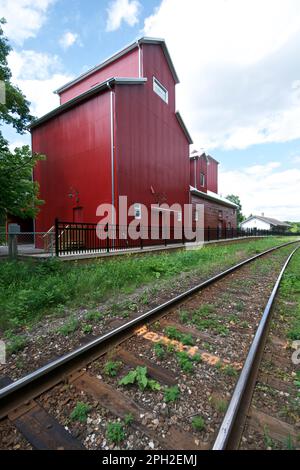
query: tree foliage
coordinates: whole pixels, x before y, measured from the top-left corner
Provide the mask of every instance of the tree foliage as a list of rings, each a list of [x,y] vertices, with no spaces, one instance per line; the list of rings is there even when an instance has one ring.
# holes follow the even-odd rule
[[[37,212],[38,207],[44,202],[38,199],[39,188],[37,183],[32,181],[32,170],[38,160],[44,158],[42,155],[32,154],[29,146],[25,146],[17,148],[12,152],[4,148],[0,149],[0,214],[4,214],[9,213],[23,218],[28,217],[34,217]]]
[[[44,202],[38,199],[38,184],[32,181],[32,171],[37,161],[45,157],[37,154],[32,155],[29,146],[24,146],[20,148],[16,148],[14,152],[10,151],[8,141],[4,138],[0,128],[0,219],[3,219],[7,213],[18,216],[24,217],[34,217],[38,210],[39,205]],[[29,103],[20,89],[11,82],[12,76],[7,59],[11,48],[7,39],[4,35],[2,26],[6,23],[4,18],[0,19],[0,81],[4,82],[5,88],[5,102],[0,104],[0,127],[4,124],[10,125],[20,134],[24,134],[27,130],[28,125],[32,122],[33,117],[30,113]]]
[[[245,216],[242,213],[242,205],[240,199],[240,197],[236,195],[230,194],[231,195],[227,195],[226,198],[227,199],[237,205],[237,220],[238,224],[242,222],[245,220]]]

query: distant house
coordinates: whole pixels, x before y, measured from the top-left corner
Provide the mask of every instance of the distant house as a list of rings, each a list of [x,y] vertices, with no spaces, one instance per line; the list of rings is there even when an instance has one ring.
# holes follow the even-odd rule
[[[275,230],[284,231],[291,227],[288,223],[277,220],[277,219],[266,217],[264,215],[258,216],[255,215],[251,216],[240,224],[241,229],[248,229],[267,230],[271,231]]]

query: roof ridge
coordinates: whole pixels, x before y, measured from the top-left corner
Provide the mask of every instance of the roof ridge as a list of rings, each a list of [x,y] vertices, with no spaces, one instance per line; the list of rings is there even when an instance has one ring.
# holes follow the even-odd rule
[[[165,41],[163,38],[156,38],[152,37],[142,36],[116,52],[97,65],[91,68],[77,77],[55,90],[54,93],[59,94],[82,80],[86,77],[103,68],[137,47],[139,47],[139,44],[160,44],[163,49],[165,56],[172,73],[175,83],[179,83],[179,79],[174,66]]]

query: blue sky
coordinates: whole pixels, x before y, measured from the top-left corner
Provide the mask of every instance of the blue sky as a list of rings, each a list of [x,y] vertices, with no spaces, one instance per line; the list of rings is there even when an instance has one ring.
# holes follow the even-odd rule
[[[196,149],[202,148],[220,161],[220,192],[224,195],[231,193],[239,194],[246,214],[263,212],[267,215],[287,220],[300,220],[299,195],[300,175],[300,66],[298,58],[300,51],[300,2],[296,0],[208,0],[190,0],[186,2],[178,0],[37,0],[0,0],[0,16],[6,17],[8,22],[5,30],[13,48],[9,63],[13,72],[13,79],[25,93],[32,104],[33,114],[40,116],[59,104],[58,99],[51,91],[109,56],[139,36],[145,35],[165,38],[180,80],[177,90],[177,105],[193,137]],[[19,136],[6,127],[4,133],[13,146],[28,141],[28,136]]]

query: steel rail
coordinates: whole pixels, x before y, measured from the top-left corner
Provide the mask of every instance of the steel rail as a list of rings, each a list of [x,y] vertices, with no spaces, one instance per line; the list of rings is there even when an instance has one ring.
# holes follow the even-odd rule
[[[90,354],[102,345],[103,347],[119,335],[123,333],[127,333],[132,330],[144,321],[167,310],[193,294],[203,289],[242,267],[267,254],[300,241],[298,240],[275,246],[263,252],[253,256],[233,266],[186,291],[143,314],[131,320],[98,338],[64,355],[4,387],[0,389],[0,419],[2,415],[1,408],[7,406],[7,400],[14,400],[19,393],[27,394],[32,391],[32,387],[38,387],[41,383],[42,378],[48,374],[49,378],[55,374],[65,375],[64,367],[69,366],[69,367],[79,359],[83,359],[85,355]],[[60,382],[57,379],[56,383]]]
[[[280,285],[281,280],[290,261],[295,253],[300,247],[299,245],[288,257],[278,277],[268,301],[251,345],[246,359],[233,393],[232,397],[216,438],[212,450],[222,450],[237,449],[241,438],[246,417],[251,401],[254,388],[259,369],[260,364],[264,349],[273,304]]]

